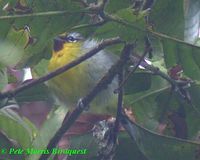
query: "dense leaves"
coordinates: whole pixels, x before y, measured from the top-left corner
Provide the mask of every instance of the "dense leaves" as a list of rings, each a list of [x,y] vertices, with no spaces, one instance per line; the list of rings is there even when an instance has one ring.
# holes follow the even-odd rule
[[[153,49],[151,60],[152,64],[167,76],[170,72],[172,68],[178,65],[184,70],[178,79],[171,76],[172,81],[182,80],[184,81],[191,80],[189,85],[182,86],[181,91],[160,76],[148,70],[137,69],[136,73],[132,74],[124,86],[125,91],[124,100],[125,107],[131,108],[135,120],[133,123],[126,117],[123,124],[130,136],[120,132],[119,141],[119,145],[117,146],[116,159],[144,159],[156,160],[165,159],[174,159],[178,160],[199,159],[200,146],[199,142],[200,122],[200,61],[200,47],[198,46],[199,26],[199,10],[200,4],[198,0],[190,0],[180,1],[166,0],[148,1],[151,8],[144,8],[145,4],[138,0],[133,1],[129,0],[109,0],[105,6],[104,10],[92,11],[89,9],[96,4],[94,0],[88,5],[82,1],[62,0],[52,1],[42,0],[38,1],[28,0],[9,0],[0,2],[0,90],[4,91],[8,89],[8,83],[12,83],[12,89],[23,84],[15,79],[11,81],[12,76],[7,72],[10,68],[21,69],[24,67],[32,67],[34,77],[42,76],[48,73],[46,70],[52,50],[52,41],[55,36],[64,32],[70,32],[73,30],[83,33],[86,37],[90,36],[99,40],[117,36],[128,43],[137,41],[134,54],[141,55],[145,49],[144,37],[148,37]],[[16,107],[18,102],[20,106],[25,102],[49,101],[49,90],[43,83],[16,95],[15,99],[0,99],[0,103],[2,108],[0,112],[0,145],[6,148],[13,147],[21,147],[25,149],[29,147],[44,149],[61,124],[67,110],[60,107],[52,111],[49,115],[46,121],[38,132],[28,120],[20,117],[14,111],[5,109],[3,107],[9,108],[11,100]],[[74,148],[79,148],[83,147],[88,149],[90,153],[87,158],[94,159],[98,151],[98,148],[93,136],[89,133],[81,136],[73,136],[70,142]],[[122,45],[118,45],[108,49],[117,55],[121,52]],[[14,157],[10,155],[6,155],[0,158],[22,159],[24,155]],[[41,155],[29,155],[28,159],[35,160]],[[73,157],[72,155],[71,159],[81,159],[81,157]],[[187,101],[183,94],[187,95]],[[129,63],[126,68],[130,68]],[[105,21],[101,23],[103,18]]]

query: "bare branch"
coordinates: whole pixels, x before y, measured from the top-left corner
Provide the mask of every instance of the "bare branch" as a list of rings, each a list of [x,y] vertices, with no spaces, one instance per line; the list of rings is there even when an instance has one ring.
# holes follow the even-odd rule
[[[101,50],[108,46],[120,43],[123,43],[123,41],[118,37],[115,38],[107,39],[98,44],[98,45],[82,56],[81,56],[75,60],[70,63],[69,63],[62,67],[57,69],[54,71],[42,77],[28,82],[23,84],[17,88],[13,90],[2,93],[0,93],[0,99],[8,98],[12,98],[13,97],[17,94],[27,89],[36,85],[44,82],[49,80],[49,79],[53,78],[77,65],[88,59],[97,53]]]
[[[147,54],[152,51],[152,48],[149,42],[148,45],[146,45],[144,52],[142,55],[136,63],[136,64],[132,70],[131,70],[123,81],[115,91],[116,92],[118,92],[124,85],[130,77],[137,69],[141,63],[144,59]]]
[[[48,150],[50,150],[56,146],[63,135],[74,123],[83,111],[83,110],[87,108],[92,100],[96,97],[98,93],[105,89],[112,81],[116,74],[118,74],[121,68],[125,65],[128,60],[134,46],[133,44],[127,44],[129,45],[125,45],[124,50],[123,48],[122,54],[120,58],[108,71],[97,84],[87,95],[79,100],[76,107],[70,114],[66,114],[65,120],[60,128],[56,133],[52,139],[50,141],[47,147]],[[39,160],[47,160],[50,155],[51,154],[43,154],[40,158]]]
[[[96,27],[104,25],[106,22],[107,21],[103,20],[102,21],[92,24],[84,24],[75,26],[71,28],[71,30],[82,29],[83,28],[92,27]]]

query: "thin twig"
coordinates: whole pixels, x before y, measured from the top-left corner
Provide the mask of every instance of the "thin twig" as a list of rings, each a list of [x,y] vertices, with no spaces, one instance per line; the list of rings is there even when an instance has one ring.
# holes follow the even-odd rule
[[[183,84],[180,82],[173,79],[169,76],[163,72],[159,70],[159,68],[152,65],[147,64],[146,63],[143,67],[147,70],[151,72],[153,73],[151,74],[157,75],[161,77],[170,83],[174,91],[178,92],[179,95],[190,105],[191,105],[191,106],[198,114],[200,117],[200,112],[197,108],[192,102],[192,101],[187,99],[187,97],[185,97],[183,98],[182,92],[183,88]],[[137,63],[140,59],[137,57],[131,56],[130,59],[134,62],[132,63]],[[183,82],[185,83],[184,85],[191,83],[195,83],[193,81],[189,81],[187,82]]]
[[[53,11],[43,12],[39,12],[28,14],[12,15],[4,16],[0,16],[0,20],[16,19],[21,18],[32,17],[30,18],[37,17],[49,16],[60,15],[68,14],[81,13],[79,14],[84,13],[89,13],[92,11],[89,11],[86,9],[79,10],[81,9],[77,10],[69,11],[66,10],[62,11]]]
[[[84,24],[75,26],[70,29],[70,30],[74,30],[79,29],[90,27],[97,27],[105,24],[107,22],[103,20],[102,21],[97,23],[91,24]]]
[[[134,67],[128,74],[129,75],[126,75],[125,79],[123,81],[119,86],[114,92],[117,93],[124,85],[128,80],[132,74],[136,71],[139,66],[144,59],[145,57],[152,49],[150,45],[146,46],[143,54],[138,61]]]
[[[175,42],[178,43],[186,45],[190,47],[192,47],[200,49],[200,47],[196,45],[189,43],[179,39],[172,37],[162,33],[154,31],[151,29],[147,27],[148,28],[142,28],[132,23],[130,23],[127,21],[126,21],[122,18],[118,16],[114,15],[114,16],[107,13],[105,13],[105,17],[104,20],[116,22],[117,23],[125,26],[131,28],[133,28],[139,31],[140,32],[148,32],[154,36],[162,39],[167,39]]]
[[[57,69],[54,71],[42,77],[28,82],[23,84],[17,88],[13,90],[2,93],[0,93],[0,99],[8,98],[12,98],[13,97],[17,94],[27,89],[36,85],[44,82],[66,71],[79,64],[88,59],[97,53],[101,50],[108,46],[120,43],[124,43],[123,42],[119,37],[115,37],[117,38],[113,38],[104,40],[95,47],[89,51],[85,54],[76,59],[62,67]]]
[[[179,86],[178,85],[178,83],[173,79],[163,72],[162,71],[161,72],[159,68],[152,65],[148,65],[148,63],[144,68],[150,71],[155,75],[157,75],[168,81],[172,86],[173,87]]]
[[[124,50],[123,48],[122,54],[120,58],[108,71],[97,84],[87,95],[79,100],[76,107],[71,113],[70,115],[68,114],[66,114],[65,120],[60,128],[56,133],[52,139],[50,141],[47,147],[47,150],[51,151],[52,149],[52,148],[56,147],[59,141],[62,137],[65,132],[73,125],[76,120],[80,115],[83,111],[83,110],[87,108],[92,100],[96,97],[98,93],[105,89],[112,81],[116,74],[118,74],[121,67],[122,67],[126,64],[133,49],[134,45],[132,44],[127,44],[129,45],[125,45]],[[39,160],[47,160],[48,158],[51,154],[42,154]]]
[[[113,140],[115,144],[117,141],[117,137],[119,129],[120,123],[120,119],[122,111],[123,105],[123,87],[121,87],[119,88],[118,97],[118,103],[117,112],[115,124],[113,131]],[[122,67],[118,75],[119,83],[119,87],[120,85],[124,80],[123,81],[124,75],[124,70]]]

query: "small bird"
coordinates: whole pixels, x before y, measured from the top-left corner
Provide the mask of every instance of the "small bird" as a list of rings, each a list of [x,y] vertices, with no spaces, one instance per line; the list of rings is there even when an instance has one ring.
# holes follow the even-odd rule
[[[101,78],[116,61],[117,57],[110,53],[106,52],[102,50],[95,55],[89,59],[61,74],[50,80],[48,83],[50,87],[53,91],[56,97],[68,107],[72,107],[76,105],[79,99],[86,95],[97,83]],[[54,38],[54,42],[52,56],[49,62],[48,71],[52,71],[69,63],[85,53],[97,45],[99,43],[93,39],[86,39],[80,34],[76,32],[71,33],[66,33],[58,36]],[[115,78],[112,83],[103,91],[101,91],[93,101],[90,106],[91,106],[91,111],[97,113],[106,113],[114,111],[113,108],[116,108],[117,97],[113,92],[117,87],[117,81]]]

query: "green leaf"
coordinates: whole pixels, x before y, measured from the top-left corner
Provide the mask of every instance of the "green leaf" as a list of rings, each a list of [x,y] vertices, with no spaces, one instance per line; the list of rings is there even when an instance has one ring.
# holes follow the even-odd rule
[[[5,68],[0,68],[0,91],[7,85],[8,81],[7,73]]]
[[[137,145],[135,142],[136,141],[132,141],[127,133],[121,132],[123,133],[119,133],[118,141],[119,143],[116,150],[116,156],[115,154],[116,160],[130,160],[130,156],[132,160],[147,160],[147,159],[144,154],[142,154]]]
[[[136,117],[136,121],[145,127],[146,127],[149,129],[155,130],[157,125],[158,125],[158,121],[160,114],[161,113],[157,111],[159,110],[163,110],[164,105],[163,107],[157,105],[157,103],[155,100],[157,96],[158,95],[164,91],[168,90],[170,86],[169,86],[167,82],[159,77],[157,77],[153,76],[151,82],[151,88],[148,90],[143,92],[125,96],[124,98],[125,106],[128,106],[132,108],[135,116]]]
[[[176,48],[179,60],[178,64],[182,64],[181,65],[183,68],[184,74],[189,77],[193,79],[194,80],[200,80],[200,69],[198,65],[196,63],[193,57],[193,50],[195,50],[195,47],[186,46],[182,45],[177,45]],[[200,49],[199,47],[198,50]]]
[[[133,109],[134,115],[136,119],[136,121],[144,127],[157,132],[158,127],[161,122],[167,123],[165,122],[170,120],[167,115],[171,112],[177,112],[177,111],[180,106],[185,108],[185,116],[184,120],[186,121],[187,129],[188,139],[195,139],[200,129],[199,122],[200,124],[199,116],[195,109],[190,105],[187,104],[183,99],[178,96],[176,92],[174,92],[170,97],[170,87],[168,83],[160,78],[161,77],[152,77],[152,81],[151,88],[148,90],[141,93],[132,94],[132,95],[125,96],[125,104]],[[197,85],[192,86],[189,90],[194,104],[199,110],[199,104],[200,106],[198,99],[200,98],[199,95],[199,86]],[[173,131],[170,131],[169,135],[173,135],[172,134]]]
[[[150,23],[152,23],[155,30],[155,31],[163,33],[177,38],[182,39],[184,38],[184,16],[183,1],[179,1],[167,0],[164,1],[160,0],[156,0],[149,17],[150,19]]]
[[[144,17],[139,17],[139,16],[134,14],[132,9],[128,8],[120,10],[112,17],[116,19],[117,19],[118,22],[108,22],[102,26],[97,29],[95,33],[95,37],[99,38],[97,39],[119,36],[123,39],[127,41],[135,41],[136,39],[140,39],[145,35],[144,32],[146,25],[145,27]],[[125,23],[129,23],[127,25],[119,22],[119,21],[124,21]],[[131,27],[131,25],[133,25],[136,27]],[[140,28],[141,30],[137,29]],[[144,31],[141,31],[142,30]]]
[[[161,135],[146,129],[139,125],[135,123],[131,122],[126,118],[123,119],[124,124],[123,126],[128,130],[129,134],[136,143],[144,155],[147,156],[149,160],[161,160],[159,159],[166,160],[172,159],[175,160],[196,160],[199,155],[198,154],[200,143],[197,143],[190,141],[179,139],[167,136]]]
[[[27,102],[40,101],[44,101],[49,99],[50,95],[50,93],[48,87],[44,84],[39,84],[26,90],[22,92],[21,92],[15,96],[16,101],[19,103]]]
[[[117,0],[109,0],[107,5],[106,6],[105,11],[109,13],[115,13],[119,10],[121,9],[130,7],[131,3],[130,4],[130,0],[123,0],[125,1]]]
[[[70,139],[70,149],[85,149],[87,150],[87,154],[85,155],[74,155],[69,157],[69,160],[79,160],[87,158],[89,160],[97,160],[97,156],[99,149],[95,139],[92,135],[92,133],[90,133],[86,134],[77,136],[72,136]],[[116,149],[115,160],[122,160],[120,159],[129,160],[131,156],[131,159],[134,160],[139,160],[137,159],[143,160],[147,160],[144,156],[139,150],[135,142],[130,140],[130,137],[124,132],[120,132],[119,135],[118,140],[118,144]]]
[[[22,57],[23,53],[22,48],[18,48],[15,43],[13,43],[5,42],[1,40],[0,47],[0,57],[1,57],[0,61],[0,65],[3,66],[14,66],[19,62]]]
[[[49,61],[44,59],[42,59],[35,67],[34,65],[34,70],[38,76],[42,76],[48,73],[47,70],[48,65]]]
[[[125,90],[124,94],[128,95],[129,94],[133,94],[135,93],[144,91],[149,89],[151,85],[151,76],[150,74],[146,74],[141,72],[142,73],[136,73],[130,76],[124,87],[124,91]]]
[[[26,157],[22,154],[9,154],[10,148],[11,150],[13,149],[18,150],[16,149],[20,148],[18,144],[15,144],[17,143],[7,137],[6,135],[1,132],[0,133],[0,142],[1,150],[0,159],[11,159],[20,160],[25,158]]]
[[[119,36],[124,40],[129,41],[133,41],[137,39],[137,38],[141,36],[137,34],[141,34],[132,29],[123,25],[119,24],[115,22],[109,22],[107,23],[98,29],[96,31],[94,35],[96,37],[99,39],[106,39],[106,38]]]
[[[33,133],[33,131],[26,122],[13,111],[9,109],[1,109],[0,112],[0,127],[3,132],[10,138],[15,140],[16,141],[21,145],[22,149],[26,149],[26,148],[30,147],[31,143],[32,140],[35,133]]]
[[[199,21],[199,17],[200,11],[199,12],[200,2],[197,0],[187,0],[187,2],[186,0],[184,4],[185,12],[185,41],[193,43],[196,41],[199,36],[198,33],[199,35],[199,24],[198,26],[200,19]]]
[[[28,41],[28,35],[37,40],[35,44],[31,44],[26,47],[23,52],[23,57],[19,57],[21,63],[19,64],[28,65],[27,60],[35,54],[39,54],[46,46],[51,39],[56,35],[66,31],[70,28],[76,24],[78,24],[81,19],[83,14],[79,11],[82,9],[79,3],[68,0],[66,1],[62,0],[54,2],[54,1],[49,2],[44,0],[40,1],[31,1],[26,1],[26,6],[32,9],[31,13],[19,15],[15,12],[14,15],[0,16],[0,25],[5,27],[0,33],[0,37],[4,39],[8,39],[18,45],[25,47]],[[15,26],[15,28],[19,33],[19,31],[28,32],[23,30],[26,25],[29,27],[30,31],[26,36],[21,35],[12,35],[15,31],[12,30],[12,26]],[[22,46],[19,42],[26,37],[26,41]],[[5,4],[1,0],[0,5]],[[16,5],[12,5],[13,8]]]
[[[33,141],[32,146],[32,148],[39,149],[46,149],[46,147],[48,144],[50,140],[54,135],[56,132],[60,127],[64,118],[64,117],[68,110],[67,107],[63,106],[60,107],[56,109],[52,110],[48,116],[48,118],[45,122],[40,130]],[[40,156],[40,154],[30,154],[28,159],[31,160],[37,160]]]
[[[168,68],[169,68],[177,64],[181,65],[183,68],[184,74],[194,80],[200,80],[200,75],[199,62],[196,58],[200,57],[199,56],[199,52],[200,48],[196,46],[189,44],[185,44],[177,42],[173,42],[169,40],[163,39],[162,41],[164,54],[165,56],[165,62]]]
[[[161,41],[163,46],[164,56],[165,63],[167,67],[168,68],[169,68],[176,65],[177,63],[176,58],[177,60],[176,49],[175,51],[176,43],[174,41],[168,40],[163,40]]]
[[[76,155],[70,156],[70,160],[80,159],[84,159],[86,158],[90,160],[95,159],[96,159],[96,156],[98,152],[98,145],[95,140],[96,139],[92,136],[91,132],[90,134],[85,134],[77,136],[72,136],[70,139],[70,148],[68,149],[86,149],[87,153],[88,154],[82,155]]]

